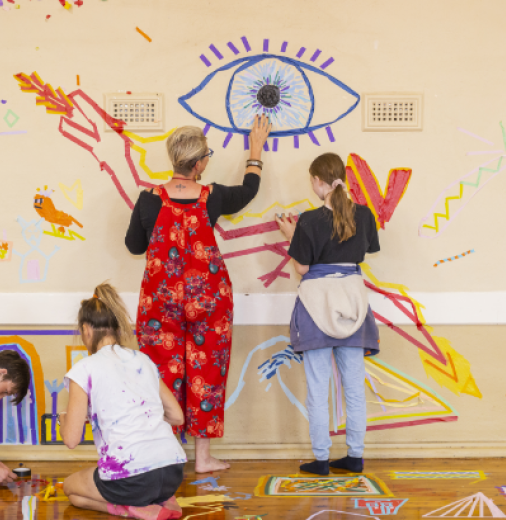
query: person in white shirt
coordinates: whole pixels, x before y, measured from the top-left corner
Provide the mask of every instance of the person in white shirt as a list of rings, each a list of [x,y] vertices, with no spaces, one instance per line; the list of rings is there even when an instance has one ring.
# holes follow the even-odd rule
[[[132,335],[130,320],[124,304],[114,288],[108,284],[101,284],[95,290],[94,297],[83,301],[78,315],[78,328],[90,355],[77,363],[65,376],[65,384],[69,392],[68,410],[58,415],[62,440],[71,450],[81,442],[86,418],[90,421],[99,458],[97,468],[88,468],[72,475],[64,481],[64,491],[73,505],[77,507],[145,520],[163,520],[182,517],[182,513],[174,495],[182,481],[186,454],[174,435],[171,426],[183,424],[184,418],[181,408],[172,393],[160,378],[156,365],[144,353],[120,345]]]

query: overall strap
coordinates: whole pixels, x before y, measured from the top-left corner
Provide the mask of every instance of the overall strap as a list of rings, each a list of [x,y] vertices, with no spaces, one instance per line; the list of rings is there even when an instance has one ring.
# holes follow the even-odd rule
[[[163,207],[164,206],[168,206],[170,203],[170,199],[166,190],[163,184],[162,184],[158,186],[157,186],[153,189],[153,193],[157,194],[162,200]]]
[[[206,204],[208,198],[210,194],[210,190],[209,186],[205,185],[203,185],[201,190],[200,197],[199,196],[198,202],[202,204]]]

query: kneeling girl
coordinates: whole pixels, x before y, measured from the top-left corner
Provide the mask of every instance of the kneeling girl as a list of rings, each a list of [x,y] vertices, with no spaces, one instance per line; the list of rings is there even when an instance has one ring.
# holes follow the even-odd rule
[[[143,353],[121,346],[122,342],[132,336],[131,324],[125,307],[115,289],[108,284],[97,286],[93,298],[82,301],[78,317],[78,328],[90,355],[79,362],[65,375],[65,384],[69,392],[68,411],[59,415],[61,435],[65,444],[72,450],[81,440],[87,416],[91,422],[94,440],[99,456],[98,467],[79,471],[65,480],[64,491],[74,506],[127,517],[155,520],[181,517],[181,510],[173,496],[183,480],[183,471],[186,455],[173,433],[171,425],[183,425],[184,417],[178,402],[159,377],[157,366]]]

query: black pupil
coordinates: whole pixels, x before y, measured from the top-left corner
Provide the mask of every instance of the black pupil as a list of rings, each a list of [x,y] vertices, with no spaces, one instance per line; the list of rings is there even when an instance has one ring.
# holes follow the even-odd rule
[[[278,86],[272,85],[265,85],[257,92],[257,99],[261,105],[267,108],[272,108],[276,106],[280,101],[280,90]]]

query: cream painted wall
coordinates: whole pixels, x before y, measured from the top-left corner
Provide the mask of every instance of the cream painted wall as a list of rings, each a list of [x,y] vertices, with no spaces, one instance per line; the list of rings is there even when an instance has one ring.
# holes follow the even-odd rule
[[[495,155],[466,156],[466,151],[503,150],[500,126],[506,99],[502,61],[502,21],[506,7],[501,0],[416,1],[379,2],[367,0],[299,2],[258,0],[253,7],[223,0],[175,2],[165,0],[89,2],[69,12],[47,0],[32,3],[19,0],[20,9],[0,10],[0,41],[2,45],[0,91],[7,104],[0,106],[0,117],[10,108],[21,118],[12,129],[0,118],[0,131],[27,130],[25,135],[0,135],[2,189],[0,193],[0,227],[21,253],[27,251],[16,217],[39,219],[31,205],[37,188],[46,185],[56,190],[53,196],[56,207],[71,214],[83,223],[84,243],[43,236],[41,249],[48,254],[56,244],[61,248],[50,261],[46,282],[19,284],[19,256],[0,264],[0,285],[5,292],[67,292],[90,291],[96,283],[109,278],[123,291],[138,291],[144,264],[143,258],[131,256],[122,244],[130,212],[109,179],[88,153],[62,137],[58,131],[59,117],[35,105],[35,94],[21,93],[12,74],[37,71],[43,80],[70,93],[76,88],[76,74],[80,75],[82,89],[100,104],[105,92],[130,90],[134,92],[155,91],[164,93],[166,130],[185,124],[201,124],[178,104],[176,99],[196,86],[211,71],[234,57],[226,45],[230,41],[240,48],[240,38],[246,34],[254,53],[261,53],[263,38],[270,38],[270,50],[278,51],[283,41],[288,41],[287,56],[294,57],[301,45],[336,60],[326,71],[360,92],[423,92],[425,101],[423,132],[366,133],[361,131],[361,106],[331,127],[338,142],[330,144],[323,129],[315,133],[322,146],[316,148],[307,136],[301,137],[301,148],[295,151],[291,138],[281,139],[278,153],[266,152],[264,175],[259,195],[246,209],[260,212],[276,201],[286,204],[306,198],[318,204],[307,182],[307,166],[318,153],[335,150],[345,158],[353,151],[367,160],[383,187],[390,168],[409,167],[414,171],[407,193],[380,237],[383,251],[368,260],[379,279],[405,284],[413,291],[493,291],[506,289],[499,259],[505,247],[490,231],[490,222],[500,222],[506,179],[500,174],[481,191],[437,240],[418,239],[417,225],[445,186]],[[278,258],[269,252],[227,261],[236,292],[294,292],[297,278],[289,265],[290,279],[278,279],[266,290],[257,278],[277,266]],[[240,136],[235,136],[225,150],[222,146],[225,134],[212,128],[208,142],[216,152],[203,179],[227,184],[240,183],[245,156]],[[138,191],[127,168],[119,137],[105,132],[99,124],[103,140],[96,150],[110,160],[130,197],[135,200]],[[220,243],[223,253],[282,240],[281,234],[275,233]],[[84,190],[84,207],[80,212],[63,197],[57,183],[71,184],[81,178]],[[170,168],[162,143],[149,144],[148,165],[154,170]],[[473,248],[477,251],[467,259],[435,269],[434,261]],[[456,130],[460,126],[495,143],[492,147]],[[212,42],[226,57],[219,62],[207,48]],[[224,95],[208,98],[209,107],[224,103]],[[204,52],[214,65],[207,69],[198,57]],[[151,44],[135,31],[136,25],[152,37]],[[332,107],[332,96],[315,101]],[[260,223],[259,219],[246,219],[248,224]],[[226,229],[237,227],[223,220]],[[131,152],[136,164],[140,156]],[[138,168],[144,181],[148,177]]]

